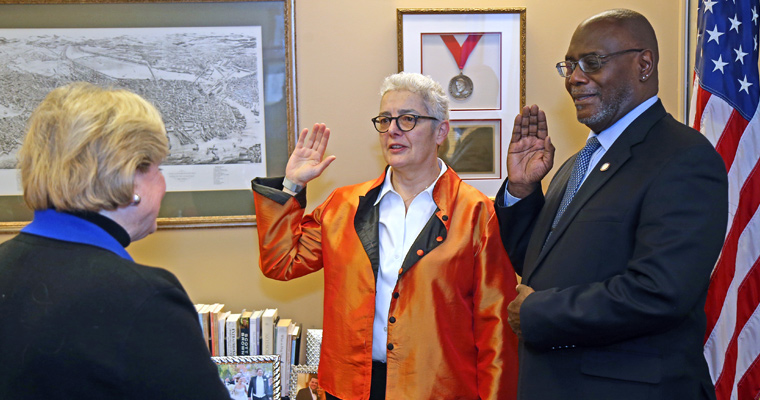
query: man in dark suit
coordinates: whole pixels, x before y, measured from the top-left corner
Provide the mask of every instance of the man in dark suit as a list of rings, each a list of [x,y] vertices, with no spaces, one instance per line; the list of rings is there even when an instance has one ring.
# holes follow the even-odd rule
[[[297,393],[295,400],[324,400],[324,392],[320,390],[318,383],[318,377],[315,375],[311,375],[309,378],[308,387],[300,389]]]
[[[565,59],[556,65],[574,102],[578,120],[590,128],[588,148],[566,161],[555,174],[544,197],[540,182],[553,165],[554,148],[548,136],[545,114],[535,106],[527,107],[516,117],[507,163],[510,176],[497,195],[496,203],[505,247],[522,281],[517,296],[509,306],[509,323],[520,338],[519,399],[715,399],[715,395],[702,352],[705,324],[704,306],[710,274],[722,246],[727,220],[727,179],[724,163],[706,138],[667,115],[658,97],[658,48],[654,30],[644,16],[629,10],[610,10],[582,21],[573,35]]]
[[[255,376],[250,379],[248,390],[248,395],[249,399],[254,400],[268,400],[272,398],[273,393],[272,386],[269,381],[268,377],[264,376],[263,370],[259,367]]]

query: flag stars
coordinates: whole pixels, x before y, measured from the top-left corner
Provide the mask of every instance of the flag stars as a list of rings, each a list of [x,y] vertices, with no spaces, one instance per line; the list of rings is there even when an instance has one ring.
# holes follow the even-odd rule
[[[745,75],[743,80],[738,80],[738,81],[741,86],[739,90],[739,92],[744,91],[748,94],[749,94],[749,86],[753,85],[754,84],[747,81],[747,76]]]
[[[754,8],[753,6],[752,11],[752,19],[753,23],[757,26],[757,22],[758,18],[759,17],[755,6]]]
[[[712,7],[718,2],[710,0],[706,0],[703,4],[704,4],[705,10],[705,15],[708,11],[714,13],[712,9]]]
[[[722,55],[719,55],[719,56],[718,60],[711,60],[715,63],[715,67],[713,70],[714,73],[716,70],[720,70],[721,73],[724,73],[723,67],[729,63],[727,63],[722,61]]]
[[[712,31],[707,30],[706,32],[709,34],[710,38],[708,40],[708,44],[711,40],[716,42],[716,44],[720,44],[719,40],[720,36],[724,34],[723,32],[719,32],[716,25]]]
[[[738,16],[739,15],[735,14],[734,18],[729,18],[730,24],[731,22],[731,28],[730,26],[729,31],[732,30],[736,30],[737,33],[739,33],[739,26],[743,23],[738,20]]]
[[[735,61],[740,61],[743,65],[744,63],[743,58],[747,55],[749,54],[742,51],[742,46],[740,45],[738,49],[734,49],[737,55]]]

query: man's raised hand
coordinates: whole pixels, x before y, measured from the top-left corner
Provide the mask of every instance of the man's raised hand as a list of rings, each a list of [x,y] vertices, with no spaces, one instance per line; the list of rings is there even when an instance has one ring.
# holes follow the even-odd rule
[[[507,190],[514,196],[520,198],[525,197],[535,190],[543,177],[552,169],[555,149],[551,142],[548,132],[545,113],[535,105],[522,107],[522,112],[515,117],[512,136],[508,151],[507,165],[508,175],[508,185]]]

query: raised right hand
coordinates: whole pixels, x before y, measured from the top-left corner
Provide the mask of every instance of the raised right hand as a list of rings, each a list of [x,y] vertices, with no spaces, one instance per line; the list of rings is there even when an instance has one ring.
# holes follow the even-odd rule
[[[515,117],[512,136],[509,147],[507,160],[508,180],[507,190],[515,197],[524,198],[537,188],[541,180],[546,176],[553,166],[554,155],[555,149],[551,142],[548,132],[545,113],[536,105],[522,107],[522,112]]]
[[[297,185],[304,186],[311,180],[319,176],[325,169],[328,165],[334,161],[336,157],[333,155],[329,156],[323,160],[324,153],[329,140],[330,130],[323,124],[316,123],[310,133],[308,129],[303,129],[300,134],[294,150],[290,157],[286,166],[286,178]]]

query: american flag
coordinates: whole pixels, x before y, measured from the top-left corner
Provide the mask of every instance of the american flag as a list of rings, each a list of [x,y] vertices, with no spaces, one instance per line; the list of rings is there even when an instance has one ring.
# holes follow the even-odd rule
[[[719,400],[754,400],[760,398],[760,265],[760,215],[757,211],[760,200],[760,116],[757,111],[760,100],[760,83],[758,75],[758,31],[760,0],[700,0],[698,11],[698,32],[693,95],[690,110],[690,124],[705,135],[713,144],[723,159],[728,172],[729,190],[729,218],[725,242],[711,277],[706,306],[707,322],[704,351]]]

